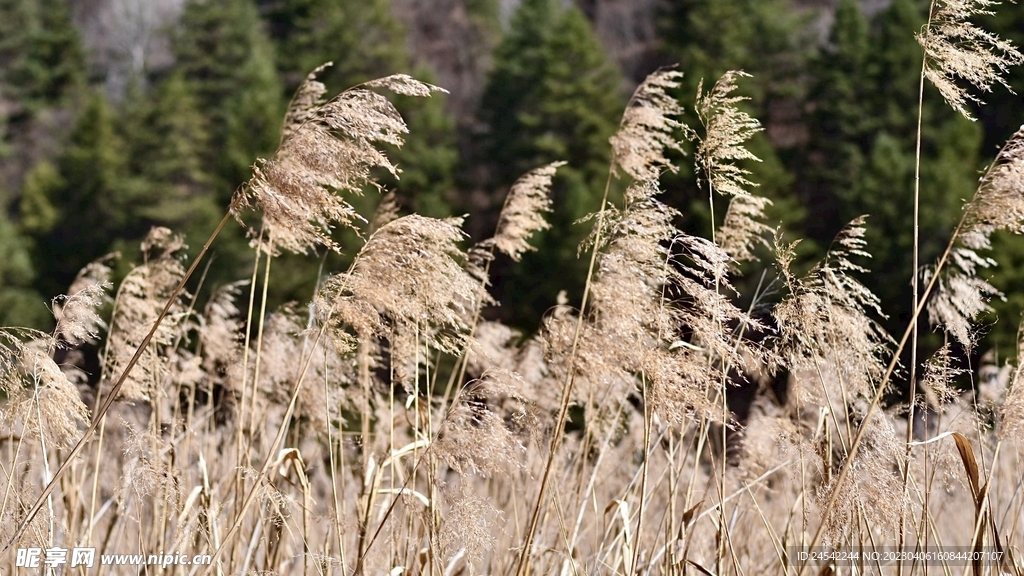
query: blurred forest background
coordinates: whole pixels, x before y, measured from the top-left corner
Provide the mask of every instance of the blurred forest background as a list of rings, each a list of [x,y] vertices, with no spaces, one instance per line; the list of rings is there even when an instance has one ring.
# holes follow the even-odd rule
[[[569,162],[556,179],[554,227],[539,240],[542,249],[518,263],[496,262],[496,291],[503,305],[491,313],[530,331],[564,288],[570,296],[581,294],[582,274],[575,247],[587,226],[572,226],[575,219],[597,209],[609,166],[609,142],[630,92],[650,71],[673,64],[686,74],[680,98],[690,112],[700,79],[709,84],[730,68],[754,75],[741,84],[747,107],[767,128],[750,146],[763,162],[749,166],[762,194],[774,200],[769,225],[781,227],[787,240],[800,238],[803,257],[819,257],[843,223],[869,213],[870,286],[892,313],[885,322],[891,333],[900,333],[909,319],[914,149],[921,51],[913,36],[925,22],[928,0],[577,0],[96,0],[0,0],[0,325],[49,326],[49,298],[64,292],[82,265],[113,250],[122,252],[121,271],[140,259],[137,244],[155,223],[187,235],[193,254],[216,224],[234,189],[247,179],[254,159],[274,152],[287,100],[308,72],[327,60],[335,63],[321,78],[332,93],[372,78],[402,71],[447,88],[451,94],[399,105],[412,129],[405,147],[395,152],[402,180],[381,180],[407,210],[434,216],[469,213],[468,231],[477,238],[489,236],[509,185],[522,173],[557,159]],[[948,239],[964,199],[974,191],[980,171],[1024,119],[1021,97],[1001,89],[988,95],[973,124],[952,111],[929,84],[925,90],[921,218],[922,262],[932,261]],[[1009,296],[992,304],[1002,321],[979,348],[1011,354],[1024,300],[1024,243],[1008,236],[996,238],[993,284]],[[276,263],[271,303],[310,300],[319,275],[340,268],[335,256],[283,257]],[[252,253],[237,226],[217,243],[200,294],[251,274]],[[693,234],[710,230],[708,201],[683,157],[681,173],[664,176],[667,202],[683,211]],[[981,26],[1024,46],[1024,6],[1005,2]],[[1008,76],[1016,92],[1024,94],[1024,71],[1015,68]],[[745,271],[739,282],[760,282],[763,266]],[[363,213],[371,213],[380,195],[370,190]]]

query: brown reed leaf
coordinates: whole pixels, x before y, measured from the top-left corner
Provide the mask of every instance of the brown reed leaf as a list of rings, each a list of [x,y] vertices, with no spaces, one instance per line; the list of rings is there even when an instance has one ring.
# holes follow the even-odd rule
[[[953,432],[952,435],[969,480],[973,496],[978,505],[980,505],[981,489],[979,474],[979,470],[972,446],[968,438],[959,432]]]

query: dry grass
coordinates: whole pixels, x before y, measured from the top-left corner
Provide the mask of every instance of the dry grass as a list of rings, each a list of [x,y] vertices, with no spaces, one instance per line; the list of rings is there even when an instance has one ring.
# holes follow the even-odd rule
[[[630,179],[622,206],[604,205],[589,219],[594,229],[582,248],[592,259],[582,309],[556,306],[531,337],[482,319],[494,249],[518,259],[552,207],[547,194],[559,163],[536,169],[513,186],[494,237],[465,251],[461,219],[437,220],[384,208],[376,218],[358,214],[344,198],[373,185],[371,168],[398,172],[378,144],[399,144],[407,126],[379,89],[426,97],[435,88],[400,75],[364,84],[327,101],[312,73],[291,104],[280,148],[237,193],[230,212],[251,223],[257,254],[246,307],[241,282],[221,288],[203,309],[180,287],[189,275],[179,254],[181,242],[170,230],[154,229],[142,248],[147,258],[112,291],[104,261],[89,266],[53,307],[58,326],[52,335],[12,328],[0,331],[0,489],[3,493],[0,567],[13,574],[17,548],[96,547],[100,554],[210,554],[212,566],[149,567],[144,573],[193,574],[740,574],[820,572],[792,556],[798,546],[990,546],[1007,552],[999,570],[1019,574],[1024,566],[1021,369],[984,365],[977,395],[950,386],[960,368],[946,346],[925,365],[916,412],[928,418],[915,442],[907,442],[907,406],[880,404],[908,336],[897,342],[876,323],[886,309],[870,291],[862,219],[840,231],[827,257],[803,277],[792,271],[793,244],[762,223],[767,200],[755,196],[746,141],[761,128],[732,93],[744,74],[732,71],[696,100],[701,134],[679,123],[682,107],[670,96],[680,73],[661,70],[637,89],[614,139],[610,176]],[[972,321],[994,292],[976,273],[995,262],[985,252],[993,230],[1021,230],[1023,132],[1017,132],[986,175],[942,258],[933,268],[920,305],[962,345],[972,345]],[[253,306],[278,252],[337,248],[331,229],[352,225],[364,239],[351,266],[326,279],[308,307],[293,305],[270,312]],[[695,238],[676,228],[676,211],[658,200],[658,180],[679,132],[698,140],[696,166],[707,191],[734,197],[715,239]],[[929,79],[983,81],[1007,62],[985,60],[978,77],[939,64],[949,42],[989,43],[1015,59],[1016,53],[991,38],[958,29],[972,4],[943,2],[923,40]],[[768,324],[735,306],[729,277],[772,244],[781,293]],[[786,367],[790,390],[784,403],[761,394],[742,423],[728,408],[735,386],[764,387]],[[840,573],[997,573],[996,566],[866,565],[835,568]],[[137,573],[135,567],[103,567],[100,573]],[[96,370],[78,360],[97,349]]]

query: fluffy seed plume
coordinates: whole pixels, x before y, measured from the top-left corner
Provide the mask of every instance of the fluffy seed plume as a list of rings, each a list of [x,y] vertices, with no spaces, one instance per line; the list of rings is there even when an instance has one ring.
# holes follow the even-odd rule
[[[797,382],[797,390],[805,400],[828,402],[821,395],[822,388],[834,383],[842,385],[851,396],[859,395],[870,398],[886,369],[887,344],[892,340],[877,323],[867,315],[872,311],[881,315],[878,298],[853,276],[865,269],[852,261],[853,256],[868,257],[863,239],[865,218],[856,219],[840,232],[824,260],[802,278],[794,278],[788,270],[793,257],[793,245],[784,246],[777,240],[778,259],[791,294],[777,306],[774,314],[779,326],[782,353],[791,370],[819,375],[813,383]]]
[[[767,245],[766,235],[772,231],[771,227],[762,222],[765,216],[764,212],[767,206],[771,205],[771,201],[767,198],[749,195],[737,195],[731,200],[722,226],[718,232],[716,239],[724,251],[734,260],[738,262],[758,260],[752,251],[759,245]]]
[[[552,202],[550,196],[552,180],[558,168],[566,162],[554,162],[529,172],[518,179],[509,190],[504,206],[500,214],[495,234],[492,238],[481,242],[481,247],[486,248],[492,247],[504,253],[515,261],[520,261],[524,253],[537,249],[528,243],[529,238],[537,231],[549,229],[550,225],[544,218],[545,213],[551,212]]]
[[[464,257],[458,246],[465,236],[460,227],[461,219],[440,220],[416,215],[408,215],[385,224],[370,237],[347,272],[330,278],[318,295],[316,301],[321,320],[347,325],[361,336],[390,336],[389,332],[400,325],[417,327],[421,337],[427,337],[431,330],[460,331],[466,328],[464,316],[475,300],[477,283],[458,263]],[[454,352],[458,347],[455,342],[437,332],[429,339],[432,345]]]
[[[273,156],[254,165],[252,179],[239,189],[232,201],[231,210],[242,223],[242,211],[253,208],[262,211],[264,228],[268,237],[268,251],[305,253],[319,244],[336,251],[341,248],[329,237],[336,224],[349,225],[361,218],[350,204],[340,197],[340,193],[360,194],[365,186],[372,185],[371,168],[382,168],[397,176],[399,170],[376,145],[383,144],[401,146],[408,128],[391,101],[371,89],[387,89],[402,95],[425,96],[442,89],[415,80],[405,75],[395,75],[365,83],[345,91],[328,102],[322,103],[323,86],[315,80],[315,70],[300,89],[286,118],[286,136]]]
[[[111,300],[108,292],[111,286],[111,268],[106,265],[106,257],[91,263],[81,270],[70,287],[66,296],[59,296],[53,299],[52,308],[57,324],[54,334],[68,344],[74,346],[87,342],[95,341],[106,325],[98,313],[98,309]]]
[[[485,372],[480,379],[472,382],[462,391],[446,416],[440,436],[430,447],[449,467],[461,473],[476,473],[486,476],[509,472],[522,464],[521,460],[526,448],[516,434],[533,428],[528,421],[532,415],[526,409],[529,403],[520,393],[525,386],[520,375],[501,369],[493,369]]]
[[[306,358],[311,358],[303,381],[315,384],[299,387],[295,416],[307,420],[317,432],[325,433],[337,418],[345,400],[343,388],[335,384],[347,383],[347,365],[332,347],[316,341],[306,329],[308,319],[290,306],[285,306],[273,313],[267,320],[261,353],[264,359],[260,375],[260,400],[269,400],[277,406],[287,406],[294,387]],[[325,389],[324,385],[314,385],[328,381],[328,374],[333,385]]]
[[[689,135],[689,128],[676,119],[683,114],[683,108],[668,92],[679,87],[682,73],[674,70],[659,70],[648,76],[636,89],[625,111],[617,132],[610,139],[613,151],[614,165],[636,180],[656,180],[664,169],[674,172],[678,169],[666,158],[666,150],[674,150],[682,153],[682,148],[674,136],[679,130]]]
[[[3,410],[22,422],[26,433],[40,438],[49,445],[61,447],[71,446],[77,439],[80,433],[79,426],[89,420],[88,409],[82,401],[77,390],[48,354],[52,342],[51,338],[42,338],[23,344],[9,339],[9,343],[15,344],[17,360],[20,370],[6,374],[7,383],[0,386],[7,392],[8,402]]]
[[[469,567],[469,574],[481,573],[479,568],[474,570],[474,565],[480,565],[490,557],[497,543],[497,535],[502,533],[504,522],[503,514],[494,507],[490,499],[474,496],[464,488],[449,496],[450,506],[439,531],[438,541],[441,557],[447,559],[449,567],[456,566],[460,557],[464,556]],[[445,570],[451,573],[461,573],[465,570],[455,571]]]
[[[894,533],[898,528],[901,517],[909,502],[901,483],[898,471],[904,467],[905,445],[900,442],[890,421],[884,414],[876,412],[862,425],[867,427],[864,439],[851,467],[852,472],[848,481],[840,486],[835,476],[818,489],[818,503],[826,502],[835,490],[841,490],[835,505],[822,520],[826,527],[824,540],[827,545],[851,541],[859,529],[858,517],[864,516],[873,528],[882,533]]]
[[[721,367],[738,365],[740,358],[731,333],[721,326],[754,323],[715,288],[730,288],[727,280],[729,258],[719,246],[705,240],[680,234],[672,224],[678,212],[657,200],[658,189],[655,181],[635,182],[626,192],[623,209],[609,209],[601,231],[595,230],[587,242],[602,238],[593,287],[590,319],[582,333],[576,367],[582,377],[579,393],[585,394],[588,386],[608,387],[622,399],[639,385],[637,376],[642,373],[649,383],[654,407],[670,421],[681,424],[697,413],[714,418],[713,406],[708,402],[708,391],[724,380]],[[545,337],[558,367],[559,351],[572,341],[572,329],[556,315],[548,318]],[[683,346],[682,326],[690,334]]]
[[[299,128],[309,120],[313,119],[317,111],[324,102],[323,96],[326,92],[326,87],[316,79],[319,74],[328,67],[333,66],[333,62],[326,62],[309,73],[292,98],[285,116],[281,132],[281,143],[293,135]]]
[[[959,393],[954,386],[954,379],[964,371],[954,365],[955,360],[952,353],[950,344],[948,343],[939,348],[927,362],[924,368],[924,375],[921,382],[921,386],[927,403],[933,409],[942,410],[944,406],[957,398]]]
[[[990,92],[993,84],[998,83],[1009,89],[1009,85],[1003,77],[1009,68],[1024,62],[1024,57],[1012,43],[976,26],[971,20],[978,16],[995,14],[991,9],[1001,3],[991,0],[938,0],[930,21],[923,32],[916,37],[925,52],[925,75],[940,92],[948,104],[968,119],[974,119],[967,109],[968,102],[982,103],[978,97],[970,93],[959,81],[968,83],[981,92]]]
[[[1006,399],[1001,408],[999,434],[1000,439],[1014,439],[1019,440],[1024,438],[1024,322],[1022,322],[1018,330],[1017,341],[1017,359],[1018,365],[1014,372]]]
[[[990,310],[988,302],[992,297],[1003,297],[987,280],[978,277],[979,270],[994,266],[997,262],[981,254],[991,248],[990,236],[996,231],[1005,230],[1018,234],[1024,233],[1024,125],[1005,145],[981,181],[973,199],[965,207],[962,223],[950,249],[949,264],[939,279],[927,307],[931,323],[948,331],[962,344],[969,349],[974,346],[976,335],[971,323],[981,314]],[[933,271],[925,271],[925,281],[930,281]]]
[[[749,194],[748,189],[758,186],[746,177],[751,173],[735,163],[744,160],[761,161],[744,146],[751,136],[763,130],[759,121],[739,109],[737,105],[749,98],[731,95],[737,88],[737,79],[751,76],[743,71],[729,71],[722,76],[708,93],[703,93],[703,81],[698,87],[696,109],[706,133],[697,146],[696,162],[712,189],[723,195],[732,196]]]
[[[199,317],[199,337],[203,353],[205,367],[208,373],[224,372],[235,360],[241,347],[243,323],[238,317],[240,312],[235,302],[240,290],[249,281],[238,281],[218,288],[211,297],[205,308],[203,315]]]
[[[118,290],[110,331],[108,353],[104,360],[104,385],[111,385],[117,380],[156,319],[185,272],[176,254],[184,247],[181,236],[175,236],[169,229],[157,227],[151,230],[141,246],[148,259],[144,264],[134,269],[126,276]],[[185,317],[185,307],[181,301],[188,295],[181,294],[158,329],[152,342],[122,388],[121,394],[127,398],[152,398],[167,369],[167,358],[158,353],[158,348],[171,345],[178,334],[178,329]]]

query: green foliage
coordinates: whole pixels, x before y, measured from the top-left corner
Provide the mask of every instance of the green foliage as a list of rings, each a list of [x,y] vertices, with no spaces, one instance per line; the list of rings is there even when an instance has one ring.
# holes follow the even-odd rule
[[[43,293],[58,294],[65,290],[80,268],[93,259],[105,253],[115,239],[126,235],[141,224],[134,218],[132,207],[139,202],[139,191],[129,179],[123,139],[116,132],[112,112],[105,98],[95,93],[71,130],[68,146],[57,161],[57,174],[46,174],[45,168],[35,174],[34,185],[39,187],[31,204],[39,204],[41,198],[51,201],[58,215],[50,230],[39,228],[30,231],[36,239],[35,265],[39,275],[38,285]]]
[[[277,66],[289,93],[296,89],[307,73],[327,61],[331,61],[335,64],[323,73],[320,79],[332,94],[357,84],[377,77],[400,72],[407,72],[408,57],[404,44],[404,32],[400,24],[390,13],[390,2],[383,0],[260,0],[259,5],[278,48]]]
[[[0,0],[0,83],[4,97],[12,99],[17,106],[12,118],[18,120],[30,117],[45,107],[56,105],[76,89],[83,86],[85,63],[77,32],[71,20],[70,8],[66,0]]]
[[[214,168],[206,155],[211,146],[207,121],[189,84],[179,71],[174,71],[146,93],[133,93],[121,128],[129,153],[128,164],[131,177],[143,188],[142,193],[146,201],[139,204],[134,216],[144,225],[162,225],[184,235],[192,253],[196,252],[227,209],[219,198]],[[223,256],[217,266],[210,270],[209,279],[212,285],[223,284],[248,275],[251,254],[242,235],[230,227],[217,244],[215,250]],[[140,236],[147,230],[136,229],[126,236],[125,252],[134,253]]]
[[[145,102],[152,104],[142,111],[140,120],[125,131],[131,152],[129,163],[132,174],[146,181],[153,202],[141,207],[138,216],[148,220],[168,225],[196,241],[201,241],[217,222],[224,208],[215,201],[214,179],[204,164],[204,154],[210,146],[206,123],[195,97],[180,74],[176,73],[154,88],[154,99],[145,98]]]
[[[625,102],[620,96],[620,77],[606,58],[584,15],[577,8],[563,8],[557,0],[525,0],[516,12],[509,31],[497,49],[494,66],[482,98],[479,117],[487,131],[479,140],[482,162],[488,169],[485,189],[502,191],[489,197],[489,221],[493,222],[508,187],[523,173],[559,159],[569,163],[559,171],[552,190],[554,201],[553,228],[538,239],[540,252],[528,255],[521,262],[497,274],[496,291],[508,310],[525,323],[534,322],[553,303],[560,288],[573,295],[580,295],[586,264],[575,256],[585,227],[572,225],[578,218],[598,209],[607,178],[610,153],[608,138],[614,133]]]
[[[394,152],[393,156],[401,171],[400,180],[389,185],[413,212],[432,217],[451,216],[451,198],[455,190],[455,170],[459,158],[456,143],[456,127],[453,117],[445,109],[446,96],[436,94],[427,99],[405,97],[396,101],[396,105],[407,120],[410,132],[403,147]],[[419,74],[416,78],[427,78],[428,74]]]
[[[5,210],[0,209],[0,326],[23,326],[32,327],[45,326],[50,320],[49,312],[46,306],[46,300],[30,287],[35,275],[28,243],[16,226],[8,217]]]
[[[41,161],[26,176],[21,195],[19,209],[21,228],[28,233],[38,235],[49,233],[59,221],[60,214],[53,202],[54,195],[67,186],[57,169],[51,162]]]
[[[798,78],[785,78],[785,72],[797,71],[804,63],[800,35],[801,19],[786,0],[671,0],[666,3],[660,20],[664,52],[677,61],[688,77],[686,89],[692,94],[701,78],[711,83],[728,70],[743,70],[761,79],[753,82],[747,90],[757,108],[774,94],[795,89]]]
[[[264,30],[257,11],[251,0],[233,0],[213,1],[191,0],[185,6],[173,43],[178,71],[196,99],[197,105],[209,122],[209,144],[202,155],[213,163],[209,167],[216,178],[217,196],[225,205],[233,190],[248,178],[252,162],[259,156],[269,154],[277,147],[279,124],[284,110],[279,82],[274,66],[273,47]]]
[[[838,6],[828,44],[813,65],[814,82],[809,97],[816,106],[810,119],[812,168],[807,172],[804,200],[819,217],[807,223],[817,237],[822,237],[840,228],[843,216],[836,214],[841,206],[824,195],[815,193],[819,189],[838,190],[864,173],[864,150],[868,148],[874,116],[870,112],[868,102],[870,98],[868,82],[870,57],[869,50],[871,41],[868,25],[855,0],[843,0]]]

